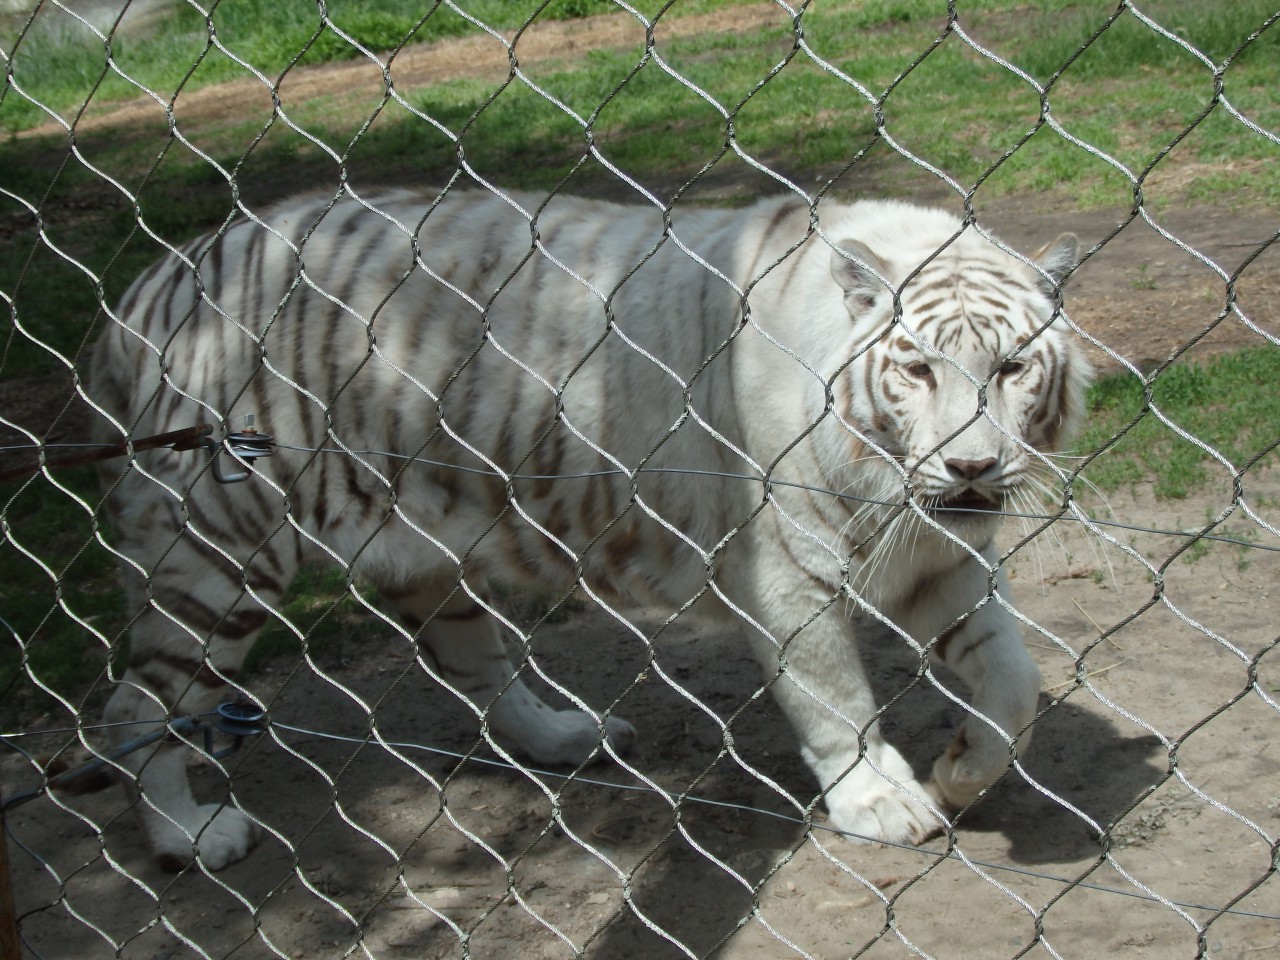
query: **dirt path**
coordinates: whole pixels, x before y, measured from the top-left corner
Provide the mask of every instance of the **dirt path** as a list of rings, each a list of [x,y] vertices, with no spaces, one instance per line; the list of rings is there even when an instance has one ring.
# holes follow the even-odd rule
[[[325,97],[334,98],[336,111],[347,98],[364,102],[368,90],[385,88],[384,67],[395,90],[406,91],[450,80],[481,77],[497,83],[506,79],[513,68],[542,70],[570,64],[593,50],[634,48],[641,54],[646,46],[646,25],[628,13],[617,13],[572,20],[540,20],[519,31],[508,30],[409,46],[377,64],[366,58],[291,69],[278,84],[278,94],[285,105]],[[182,92],[174,105],[183,124],[196,128],[244,112],[246,101],[257,102],[270,95],[269,86],[258,79],[250,78]],[[704,33],[751,30],[771,22],[785,24],[787,19],[775,3],[756,3],[702,14],[659,18],[653,29],[655,41]],[[76,126],[83,132],[154,122],[159,108],[155,98],[142,96],[130,101],[95,105]],[[23,132],[21,138],[61,133],[59,125],[51,123]]]

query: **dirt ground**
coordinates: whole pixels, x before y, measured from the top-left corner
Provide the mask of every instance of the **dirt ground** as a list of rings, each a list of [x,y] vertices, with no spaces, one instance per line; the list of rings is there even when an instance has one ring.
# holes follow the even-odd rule
[[[795,821],[817,792],[783,717],[759,688],[758,668],[736,634],[684,617],[658,633],[651,666],[645,643],[670,611],[583,609],[534,633],[535,658],[547,674],[597,707],[615,700],[640,737],[625,766],[604,763],[572,778],[488,765],[490,749],[465,762],[416,748],[365,743],[372,704],[385,740],[467,753],[476,742],[475,717],[426,681],[398,643],[370,623],[368,640],[314,664],[275,661],[253,684],[277,696],[273,729],[224,761],[238,801],[270,834],[252,857],[212,877],[194,870],[173,878],[152,866],[119,792],[37,799],[8,813],[10,862],[23,938],[34,957],[175,960],[198,957],[558,958],[580,955],[607,960],[786,958],[1200,957],[1253,960],[1280,952],[1280,883],[1274,875],[1280,808],[1279,538],[1237,506],[1224,531],[1255,545],[1218,544],[1177,557],[1183,537],[1059,523],[1011,558],[1012,590],[1046,689],[1025,776],[1012,776],[956,821],[953,834],[914,850],[864,847]],[[1264,342],[1280,330],[1280,252],[1259,248],[1278,228],[1274,212],[1171,205],[1153,228],[1122,209],[1075,211],[1069,197],[1048,195],[984,202],[982,221],[1022,251],[1070,229],[1094,249],[1066,288],[1066,311],[1096,342],[1099,367],[1151,369],[1185,347],[1187,359]],[[928,681],[915,681],[915,662],[898,642],[871,629],[866,651],[882,701],[887,735],[923,773],[951,736],[961,711]],[[1194,531],[1233,503],[1226,472],[1186,501],[1157,501],[1145,485],[1111,496],[1112,520],[1167,531]],[[0,385],[0,415],[43,433],[54,411],[30,382]],[[1280,472],[1262,466],[1244,478],[1244,502],[1274,528],[1280,520]],[[38,784],[29,764],[11,753],[0,758],[5,794]],[[210,797],[226,789],[218,771],[201,766],[194,779]],[[81,423],[73,413],[55,431],[70,438]]]
[[[1021,551],[1011,561],[1015,602],[1044,675],[1043,712],[1026,768],[956,820],[952,859],[940,860],[946,839],[917,850],[862,847],[792,819],[816,793],[783,717],[759,690],[758,670],[736,635],[684,618],[658,636],[653,666],[633,630],[598,610],[583,610],[534,634],[534,654],[546,673],[598,707],[621,696],[619,709],[641,732],[626,767],[602,763],[576,779],[452,760],[408,744],[465,752],[475,743],[475,720],[423,678],[398,642],[377,633],[313,667],[280,660],[253,682],[264,694],[279,691],[272,718],[292,727],[355,738],[345,743],[280,726],[225,761],[237,798],[272,834],[250,858],[212,877],[193,871],[175,878],[152,867],[118,791],[34,801],[9,813],[12,871],[24,938],[35,956],[52,958],[321,957],[529,958],[844,957],[1128,956],[1256,959],[1280,947],[1280,888],[1272,874],[1273,840],[1280,831],[1280,756],[1277,752],[1277,553],[1223,544],[1192,561],[1171,558],[1179,538],[1112,530],[1115,539],[1059,524],[1057,543]],[[897,641],[873,632],[867,649],[882,702],[911,687],[883,716],[888,735],[922,771],[947,741],[961,711],[928,683],[911,684],[915,664]],[[1137,489],[1112,499],[1118,521],[1177,530],[1194,528],[1226,502],[1223,484],[1172,507]],[[1280,478],[1273,471],[1246,485],[1250,503],[1280,503]],[[31,768],[11,754],[0,767],[9,793],[32,784]],[[652,637],[665,611],[624,610],[625,618]],[[365,743],[370,718],[364,704],[376,705],[377,729],[396,749]],[[195,782],[213,797],[223,780],[202,767]],[[1237,514],[1230,530],[1262,532]],[[678,803],[645,787],[688,795]],[[732,755],[721,724],[731,718]]]

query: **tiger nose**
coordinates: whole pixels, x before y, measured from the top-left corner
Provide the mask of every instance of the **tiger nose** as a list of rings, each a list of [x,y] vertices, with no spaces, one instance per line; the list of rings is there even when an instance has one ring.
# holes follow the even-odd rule
[[[996,457],[989,457],[980,460],[958,459],[948,459],[944,462],[950,473],[958,478],[972,481],[976,479],[982,474],[997,463]]]

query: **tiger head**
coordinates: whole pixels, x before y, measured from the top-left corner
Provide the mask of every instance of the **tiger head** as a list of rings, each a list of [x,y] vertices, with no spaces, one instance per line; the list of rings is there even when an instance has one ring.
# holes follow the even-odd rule
[[[1055,289],[1077,263],[1077,237],[1064,233],[1034,255],[1035,266],[1023,262],[969,228],[953,238],[956,224],[948,218],[949,229],[937,245],[919,241],[882,251],[861,240],[845,239],[831,253],[830,267],[854,324],[854,359],[844,372],[849,378],[847,422],[879,468],[880,497],[901,501],[904,485],[915,502],[940,525],[967,536],[995,524],[995,511],[1034,507],[1031,490],[1050,472],[1047,456],[1065,450],[1081,420],[1090,366],[1075,346],[1076,339],[1055,308]]]

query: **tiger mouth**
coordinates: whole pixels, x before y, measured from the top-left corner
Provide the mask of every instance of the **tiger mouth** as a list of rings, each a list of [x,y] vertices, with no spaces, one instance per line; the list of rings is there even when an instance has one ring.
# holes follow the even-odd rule
[[[986,494],[974,489],[969,489],[940,499],[932,505],[931,510],[938,511],[969,511],[998,512],[1003,508],[1003,498]]]

